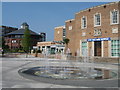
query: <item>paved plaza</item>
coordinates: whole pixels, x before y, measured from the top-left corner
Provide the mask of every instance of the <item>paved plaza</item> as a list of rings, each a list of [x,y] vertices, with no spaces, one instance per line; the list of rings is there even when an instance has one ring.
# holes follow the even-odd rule
[[[86,88],[99,87],[103,88],[104,87],[110,87],[115,88],[113,87],[118,87],[118,81],[117,79],[101,80],[85,81],[79,81],[79,85],[74,85],[74,84],[75,81],[71,82],[73,83],[67,84],[65,83],[70,81],[62,80],[61,83],[52,83],[52,81],[48,83],[44,82],[42,82],[39,80],[35,80],[34,78],[28,79],[23,77],[18,74],[18,70],[22,69],[23,68],[34,67],[38,66],[43,65],[46,63],[43,58],[37,58],[31,57],[29,58],[2,58],[0,64],[1,62],[2,68],[2,72],[1,71],[0,73],[2,73],[2,84],[1,86],[4,88]],[[117,70],[118,68],[118,66],[117,65],[113,65],[105,64],[107,65],[101,64],[95,64],[94,67],[98,67],[112,69]],[[55,59],[50,59],[50,61],[52,61],[51,65],[58,65],[59,63],[59,60]],[[73,62],[72,64],[76,65],[80,65],[80,63]],[[90,66],[90,64],[89,64],[85,66]],[[64,65],[67,65],[65,62]],[[60,64],[63,65],[61,62]]]
[[[28,64],[28,66],[33,63],[35,62],[35,58],[28,58],[30,59],[22,58],[3,58],[1,64],[2,62],[2,71],[3,69],[2,74],[2,87],[5,88],[77,88],[79,87],[64,85],[60,85],[45,83],[40,82],[24,78],[18,74],[18,70],[22,68],[27,66]]]

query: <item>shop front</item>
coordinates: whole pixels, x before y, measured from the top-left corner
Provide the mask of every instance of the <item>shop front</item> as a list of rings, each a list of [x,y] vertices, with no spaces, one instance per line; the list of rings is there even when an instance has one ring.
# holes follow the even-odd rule
[[[111,38],[109,37],[106,38],[99,38],[87,39],[88,42],[92,42],[93,43],[92,47],[93,51],[92,49],[93,53],[94,56],[104,57],[104,53],[108,53],[108,49],[110,49],[106,46],[105,42],[109,43],[107,42],[111,40]],[[107,45],[108,45],[108,44],[107,43]],[[107,49],[106,50],[106,48],[107,48]]]
[[[112,53],[112,46],[111,48],[112,44],[112,41],[110,37],[106,37],[108,38],[95,38],[83,40],[80,40],[80,48],[81,56],[84,56],[84,52],[85,54],[86,55],[90,56],[105,57],[109,57]]]

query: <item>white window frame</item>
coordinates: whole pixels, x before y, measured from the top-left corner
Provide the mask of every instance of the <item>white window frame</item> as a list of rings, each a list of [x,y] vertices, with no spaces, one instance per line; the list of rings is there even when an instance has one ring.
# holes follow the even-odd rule
[[[87,28],[87,16],[83,16],[81,19],[81,29],[83,29]],[[85,18],[86,22],[86,26],[84,28],[84,23],[85,25],[83,18]]]
[[[68,30],[72,30],[72,26],[67,27],[70,29]]]
[[[12,40],[12,43],[17,43],[17,40]]]
[[[94,27],[101,26],[101,13],[97,13],[95,14],[94,15]],[[95,16],[99,14],[100,16],[100,25],[96,25],[96,17]]]
[[[110,53],[111,57],[115,58],[113,57],[117,58],[120,56],[112,56],[112,45],[111,47],[112,43],[112,41],[111,39],[110,46]],[[120,46],[118,44],[118,50]],[[120,54],[119,50],[118,51]],[[116,40],[118,40],[117,38]]]
[[[111,54],[111,41],[108,41],[108,57],[109,57],[113,56]]]
[[[101,57],[104,57],[104,41],[101,41],[101,55],[102,53]]]
[[[94,42],[92,42],[92,52],[93,50],[92,56],[94,56]]]
[[[86,47],[86,55],[88,55],[88,42],[86,41],[81,41],[81,56],[84,56],[83,52],[82,43],[85,42],[87,46]],[[84,53],[85,53],[85,52],[84,51]]]
[[[60,31],[57,31],[57,34],[60,34]]]
[[[110,12],[110,25],[112,25],[119,24],[119,10],[115,10],[115,9],[111,11]],[[118,12],[117,15],[118,13],[117,18],[117,23],[113,23],[112,11],[113,12],[114,12],[117,11]]]

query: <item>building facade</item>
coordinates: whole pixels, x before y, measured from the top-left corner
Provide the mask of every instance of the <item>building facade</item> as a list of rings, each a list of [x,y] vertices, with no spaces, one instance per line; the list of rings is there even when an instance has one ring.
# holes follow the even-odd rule
[[[10,27],[4,26],[0,26],[0,33],[1,31],[0,36],[3,36],[7,34],[8,33],[18,30],[18,28]]]
[[[65,47],[64,46],[64,45],[59,44],[52,41],[48,41],[50,42],[37,42],[37,48],[35,45],[35,48],[42,51],[42,53],[53,54],[64,52]]]
[[[120,33],[120,2],[112,2],[114,3],[110,3],[94,7],[90,8],[87,9],[79,12],[75,14],[75,19],[69,20],[66,21],[66,37],[70,39],[70,41],[68,47],[69,47],[72,54],[74,56],[79,55],[77,56],[82,56],[86,55],[90,56],[105,57],[119,57],[120,55],[120,39],[119,41],[120,35],[119,37]]]
[[[29,29],[29,25],[25,22],[20,26],[22,27],[18,30],[5,34],[4,38],[5,36],[5,44],[9,46],[10,49],[18,49],[22,48],[22,41],[25,30],[25,28],[28,28],[30,32],[31,38],[31,49],[32,47],[33,46],[37,44],[37,42],[41,42],[43,40],[41,35],[36,33]]]
[[[34,46],[33,49],[41,50],[43,52],[41,53],[50,54],[64,53],[65,46],[63,44],[63,40],[66,36],[66,33],[65,26],[58,26],[60,27],[55,27],[54,32],[54,40],[52,41],[44,42],[46,41],[41,42],[37,42],[37,46]],[[42,32],[40,35],[43,34]]]
[[[42,40],[40,41],[44,41],[42,42],[46,41],[46,33],[42,32],[38,34],[41,35],[42,39],[41,37]]]
[[[66,36],[66,31],[65,26],[58,26],[60,27],[55,27],[54,32],[54,41],[58,42],[63,41],[63,40]]]

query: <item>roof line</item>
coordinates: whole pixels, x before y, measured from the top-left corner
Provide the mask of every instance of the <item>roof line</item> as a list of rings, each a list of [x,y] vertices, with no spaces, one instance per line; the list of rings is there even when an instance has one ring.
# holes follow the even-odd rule
[[[65,25],[61,26],[60,26],[53,28],[56,29],[61,28],[65,28]]]
[[[70,20],[66,20],[65,22],[74,21],[76,19],[68,19]]]
[[[78,14],[82,12],[86,11],[90,9],[101,7],[105,5],[110,5],[115,4],[120,2],[120,1],[116,1],[118,2],[113,2],[105,4],[94,6],[93,7],[82,10],[74,14]]]

